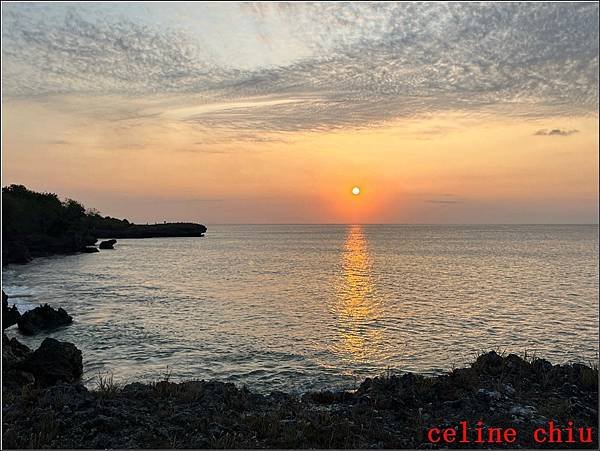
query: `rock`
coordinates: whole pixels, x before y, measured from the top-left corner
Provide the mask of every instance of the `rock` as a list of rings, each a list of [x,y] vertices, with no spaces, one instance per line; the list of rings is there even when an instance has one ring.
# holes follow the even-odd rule
[[[545,375],[547,373],[551,370],[552,370],[553,365],[548,361],[544,359],[538,358],[539,359],[535,359],[532,363],[532,368],[535,373],[539,376],[541,375]]]
[[[496,376],[502,373],[504,366],[504,359],[494,351],[488,352],[490,353],[483,354],[478,357],[473,365],[473,369],[482,374],[486,374]]]
[[[487,402],[491,402],[500,400],[502,397],[501,393],[496,390],[489,390],[482,388],[477,391],[477,396],[487,401]]]
[[[23,387],[29,385],[33,385],[35,382],[35,378],[33,374],[29,372],[15,368],[11,369],[5,370],[3,372],[3,394],[7,391],[13,391],[18,390]]]
[[[21,343],[15,338],[10,339],[3,333],[2,354],[2,365],[3,369],[9,369],[15,367],[19,363],[23,361],[31,354],[31,350],[25,345]]]
[[[100,391],[88,390],[78,383],[58,384],[48,387],[38,386],[25,390],[14,390],[3,404],[3,446],[14,449],[31,447],[60,449],[107,448],[123,449],[212,448],[218,446],[240,449],[296,448],[335,449],[342,448],[429,449],[439,447],[426,441],[426,431],[432,427],[457,429],[459,422],[469,419],[468,435],[474,439],[473,422],[482,418],[484,436],[491,426],[519,428],[517,440],[511,447],[530,449],[540,446],[533,441],[533,429],[547,426],[550,418],[562,430],[570,420],[577,426],[597,424],[597,385],[590,382],[598,376],[597,370],[580,364],[561,365],[552,371],[561,385],[534,385],[539,378],[533,371],[523,373],[524,383],[517,387],[506,379],[514,369],[527,368],[514,358],[502,357],[503,364],[497,377],[477,372],[474,368],[463,369],[458,377],[443,375],[424,377],[420,375],[385,376],[365,381],[356,393],[331,390],[306,394],[274,392],[269,395],[256,394],[232,384],[212,381],[162,382],[147,384],[135,382],[115,391],[108,397]],[[597,434],[593,434],[593,441],[584,447],[597,450]],[[578,393],[576,397],[564,396],[560,390]],[[516,396],[511,400],[504,395],[514,391]],[[462,448],[477,447],[472,443]],[[492,370],[499,365],[488,365]]]
[[[3,306],[2,319],[2,328],[5,329],[17,323],[21,316],[16,306],[9,307],[8,302],[8,297],[2,289],[2,302]]]
[[[43,391],[40,397],[39,402],[40,406],[44,408],[52,407],[56,409],[64,409],[65,406],[72,409],[84,409],[88,406],[93,403],[94,397],[84,385],[78,383],[74,384],[58,384],[50,387]]]
[[[81,249],[82,254],[83,253],[94,253],[99,252],[98,248],[97,248],[94,246],[86,246]]]
[[[109,239],[111,240],[106,240],[101,242],[99,246],[100,249],[114,249],[114,244],[116,244],[117,240],[113,239]]]
[[[33,375],[19,369],[18,366],[31,355],[31,350],[25,345],[21,343],[15,338],[7,339],[9,338],[3,333],[2,358],[3,389],[7,388],[9,389],[25,385],[34,381]]]
[[[508,371],[512,374],[518,375],[522,376],[530,373],[532,369],[531,364],[526,361],[517,355],[511,353],[504,359],[504,363]]]
[[[50,330],[73,323],[73,319],[64,309],[60,308],[56,310],[51,307],[47,304],[37,307],[32,310],[25,312],[17,322],[19,330],[26,335],[32,335],[44,330]]]
[[[52,338],[46,338],[38,348],[22,362],[17,365],[17,367],[34,375],[36,383],[41,386],[49,386],[54,385],[60,382],[72,383],[77,381],[81,377],[83,368],[81,351],[72,343],[62,342]]]
[[[511,396],[515,394],[517,392],[511,384],[502,384],[502,391],[508,395]]]
[[[524,405],[526,406],[516,405],[511,408],[509,412],[513,417],[530,418],[537,414],[537,410],[534,406]]]
[[[329,390],[324,390],[326,391],[313,392],[304,398],[308,399],[317,404],[331,404],[336,401],[336,397],[333,392]]]

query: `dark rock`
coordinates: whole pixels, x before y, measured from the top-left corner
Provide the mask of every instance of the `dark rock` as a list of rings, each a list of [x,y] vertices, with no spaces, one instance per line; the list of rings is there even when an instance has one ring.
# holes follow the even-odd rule
[[[5,329],[17,323],[21,316],[16,306],[9,307],[8,302],[8,297],[2,289],[2,302],[3,306],[2,319],[2,328]]]
[[[33,374],[27,371],[21,370],[17,368],[3,370],[3,394],[7,390],[17,390],[24,386],[31,385],[35,384],[35,378]]]
[[[544,375],[549,372],[552,368],[552,364],[548,361],[544,359],[535,359],[532,363],[532,369],[538,376],[543,375]]]
[[[314,392],[308,394],[308,396],[304,399],[309,399],[313,402],[317,404],[322,404],[327,405],[336,402],[336,398],[335,393],[329,390]]]
[[[138,382],[134,382],[132,383],[126,384],[121,390],[124,395],[126,395],[139,396],[141,393],[145,393],[148,389],[147,385]]]
[[[3,389],[10,389],[23,386],[34,381],[33,375],[19,369],[19,365],[31,355],[31,350],[25,345],[21,343],[15,338],[8,339],[8,337],[3,333],[2,358]]]
[[[108,240],[104,241],[103,241],[99,244],[99,248],[102,249],[114,249],[114,244],[116,244],[117,240],[113,239]]]
[[[325,391],[304,394],[276,392],[263,396],[232,384],[212,381],[162,382],[148,384],[132,383],[110,393],[88,390],[78,384],[57,384],[50,387],[34,386],[27,390],[15,390],[3,406],[3,446],[19,450],[28,447],[62,449],[100,448],[133,449],[145,448],[164,449],[234,448],[238,449],[343,448],[430,449],[439,447],[427,440],[426,431],[430,428],[455,428],[467,418],[470,438],[476,421],[482,418],[484,430],[491,426],[520,428],[517,440],[510,448],[540,448],[533,440],[533,431],[540,426],[547,426],[550,418],[561,430],[571,421],[576,427],[598,424],[597,369],[579,364],[550,366],[547,383],[533,371],[518,372],[525,367],[515,357],[486,356],[470,368],[453,370],[450,374],[427,377],[417,374],[387,375],[365,381],[356,392]],[[593,434],[592,442],[576,444],[576,448],[598,449],[597,434]],[[509,379],[524,381],[517,390]],[[459,448],[482,448],[474,442]],[[488,373],[500,370],[496,377]],[[555,378],[560,384],[552,387]]]
[[[44,330],[50,330],[73,323],[73,319],[64,309],[60,308],[56,310],[47,304],[45,304],[24,313],[18,321],[18,327],[21,332],[26,335],[32,335]]]
[[[94,397],[83,384],[57,384],[46,389],[40,399],[40,406],[45,408],[49,407],[53,407],[57,409],[61,409],[66,405],[73,409],[81,410],[84,409],[94,402]]]
[[[493,402],[500,400],[502,397],[501,393],[496,390],[492,390],[482,389],[484,388],[477,390],[477,396],[485,401],[490,403]]]
[[[81,351],[76,346],[71,343],[58,341],[52,338],[46,338],[37,350],[36,350],[23,361],[18,364],[17,367],[33,374],[37,385],[44,386],[49,386],[54,385],[59,382],[65,382],[70,383],[75,382],[81,377],[83,368]]]
[[[25,345],[21,343],[14,337],[10,339],[3,333],[2,354],[2,365],[3,369],[9,369],[15,367],[19,363],[23,361],[31,354],[31,350]]]
[[[515,354],[509,354],[504,360],[505,365],[509,372],[522,376],[530,373],[532,369],[530,363]]]
[[[94,253],[99,252],[98,248],[97,248],[94,246],[86,246],[81,249],[82,254],[83,253]]]
[[[473,369],[474,369],[480,373],[489,375],[496,376],[502,373],[504,366],[504,359],[494,351],[490,352],[479,356],[476,361],[473,365]]]

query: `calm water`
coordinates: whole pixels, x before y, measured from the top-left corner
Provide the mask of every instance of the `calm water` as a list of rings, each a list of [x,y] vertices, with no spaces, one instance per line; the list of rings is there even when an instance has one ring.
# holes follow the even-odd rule
[[[538,354],[556,362],[598,358],[598,226],[211,226],[205,238],[119,240],[115,250],[91,254],[38,259],[26,266],[11,266],[3,270],[4,289],[22,312],[42,302],[64,307],[76,319],[73,325],[50,334],[55,338],[74,342],[83,351],[86,379],[92,386],[99,373],[112,372],[117,380],[156,379],[170,373],[172,378],[213,378],[248,384],[257,390],[286,389],[302,390],[338,386],[351,386],[366,376],[380,374],[390,368],[428,373],[445,370],[470,360],[476,352],[493,348]],[[20,338],[30,346],[37,346],[44,336]],[[19,334],[11,327],[9,335]]]

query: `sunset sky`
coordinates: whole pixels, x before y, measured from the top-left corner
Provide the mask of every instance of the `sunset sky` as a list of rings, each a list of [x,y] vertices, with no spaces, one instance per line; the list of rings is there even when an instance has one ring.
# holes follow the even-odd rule
[[[3,185],[17,183],[79,200],[105,214],[139,221],[188,220],[207,224],[230,223],[598,223],[598,3],[435,3],[399,4],[383,3],[223,4],[211,3],[49,4],[2,4]],[[352,187],[360,186],[361,194],[353,197]]]

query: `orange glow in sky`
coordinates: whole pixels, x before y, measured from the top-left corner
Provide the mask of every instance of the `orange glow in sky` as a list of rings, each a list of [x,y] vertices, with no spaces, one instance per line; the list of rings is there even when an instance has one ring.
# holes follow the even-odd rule
[[[3,6],[3,185],[14,183],[78,200],[104,214],[142,222],[195,221],[208,224],[241,223],[598,223],[598,23],[598,5],[543,2],[518,4],[491,2],[475,6],[462,2],[378,3],[264,3],[261,7],[203,2],[188,5],[153,3],[55,5],[45,2],[33,7],[15,2]],[[485,39],[463,31],[485,29]],[[56,41],[70,43],[63,47],[52,44]]]

